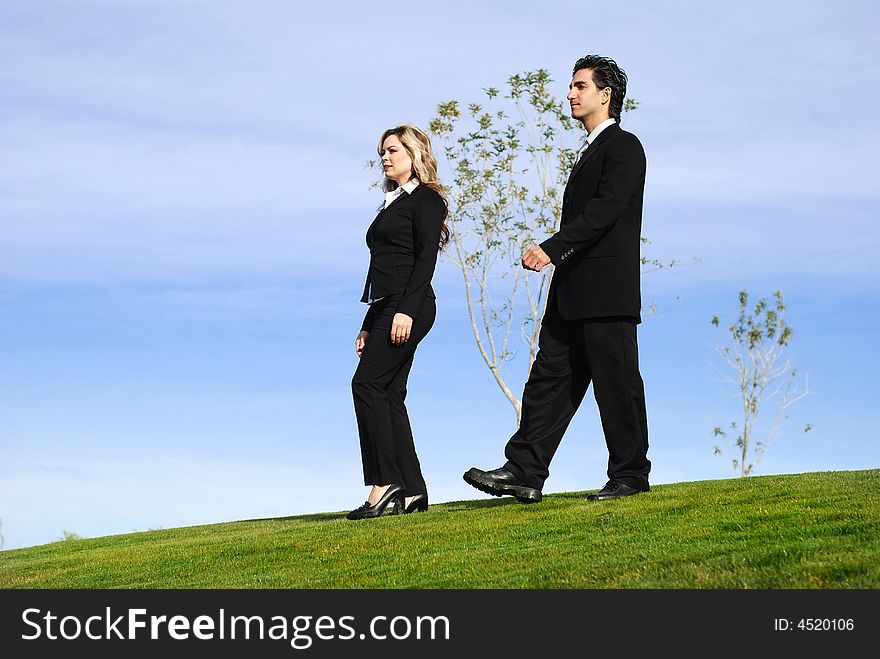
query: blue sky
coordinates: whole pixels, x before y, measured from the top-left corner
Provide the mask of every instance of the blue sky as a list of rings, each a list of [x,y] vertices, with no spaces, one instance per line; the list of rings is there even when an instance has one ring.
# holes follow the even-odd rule
[[[352,345],[364,310],[358,302],[367,258],[362,236],[379,201],[365,166],[383,129],[405,120],[425,125],[440,101],[473,99],[514,73],[546,67],[563,96],[574,59],[591,51],[612,55],[627,71],[639,109],[624,122],[645,144],[649,165],[644,226],[655,254],[683,259],[681,267],[644,277],[643,296],[664,310],[640,326],[641,357],[647,392],[654,484],[731,477],[729,460],[713,456],[711,429],[736,417],[734,393],[713,379],[713,314],[735,314],[737,291],[746,287],[756,296],[784,290],[795,332],[791,355],[815,393],[793,409],[792,419],[756,471],[760,474],[880,467],[875,399],[880,288],[873,266],[880,246],[875,160],[880,144],[876,122],[878,47],[872,31],[880,13],[870,2],[618,2],[611,9],[571,2],[456,2],[389,9],[387,3],[330,1],[306,8],[287,2],[6,2],[0,11],[0,194],[0,516],[6,549],[55,541],[65,529],[83,536],[352,508],[365,498],[349,384],[356,361]],[[441,260],[435,280],[439,298],[437,325],[419,351],[410,382],[409,408],[431,498],[441,501],[480,497],[460,479],[467,467],[498,467],[515,418],[473,346],[456,269]],[[552,465],[546,491],[586,490],[603,485],[606,455],[594,403],[588,396]],[[508,374],[513,389],[521,390],[525,370]],[[815,429],[805,436],[796,430],[808,420]]]

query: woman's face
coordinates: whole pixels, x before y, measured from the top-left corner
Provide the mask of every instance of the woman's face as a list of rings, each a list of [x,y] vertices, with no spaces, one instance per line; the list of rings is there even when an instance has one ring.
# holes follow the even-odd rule
[[[393,180],[397,181],[400,186],[408,182],[412,176],[412,160],[397,135],[391,134],[384,140],[381,153],[382,164],[385,176]]]

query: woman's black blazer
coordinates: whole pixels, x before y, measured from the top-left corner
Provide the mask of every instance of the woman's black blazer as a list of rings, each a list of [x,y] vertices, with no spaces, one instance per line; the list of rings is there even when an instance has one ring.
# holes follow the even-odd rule
[[[411,193],[404,192],[388,206],[379,212],[367,231],[366,242],[370,250],[370,264],[361,302],[365,302],[392,295],[401,296],[396,311],[417,319],[423,300],[427,297],[435,297],[431,282],[438,255],[442,225],[446,212],[446,204],[438,192],[420,183]],[[369,313],[363,328],[368,330]]]

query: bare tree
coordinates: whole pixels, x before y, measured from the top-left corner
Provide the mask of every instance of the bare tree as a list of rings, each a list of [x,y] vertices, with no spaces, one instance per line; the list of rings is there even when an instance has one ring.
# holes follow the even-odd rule
[[[749,475],[777,436],[789,408],[809,394],[808,376],[800,385],[797,371],[785,354],[794,332],[784,319],[785,306],[782,292],[774,292],[775,307],[770,307],[765,299],[759,300],[750,313],[748,305],[749,295],[745,289],[739,292],[739,314],[737,320],[727,327],[728,343],[716,345],[716,350],[724,360],[726,368],[718,370],[722,381],[736,386],[741,407],[741,427],[736,421],[729,423],[729,431],[737,436],[733,440],[721,426],[714,427],[713,436],[722,438],[731,457],[734,471],[743,477]],[[779,401],[764,440],[754,438],[759,415],[765,406]],[[710,320],[713,326],[720,327],[720,321],[717,315]],[[723,453],[717,444],[714,449],[717,456]],[[808,433],[813,426],[808,423],[803,430]]]
[[[65,528],[62,533],[62,537],[58,540],[63,541],[74,541],[82,539],[77,533],[69,531]]]

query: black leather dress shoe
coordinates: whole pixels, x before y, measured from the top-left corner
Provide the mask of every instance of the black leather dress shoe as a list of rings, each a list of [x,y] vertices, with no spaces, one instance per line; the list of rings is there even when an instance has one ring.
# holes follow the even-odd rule
[[[418,494],[412,496],[410,503],[406,505],[404,496],[399,497],[395,500],[395,504],[391,515],[408,514],[415,512],[424,512],[428,510],[428,494]]]
[[[530,487],[521,481],[508,470],[502,467],[497,469],[486,471],[476,468],[469,469],[463,476],[466,482],[476,488],[490,495],[497,496],[512,495],[519,501],[523,503],[536,503],[541,501],[542,495],[541,490]]]
[[[399,483],[394,483],[389,486],[383,495],[376,503],[371,505],[368,501],[358,508],[349,512],[346,516],[348,520],[353,520],[378,517],[382,514],[390,503],[400,497],[405,488],[403,484]]]
[[[603,488],[596,493],[588,495],[585,499],[590,500],[609,500],[638,494],[649,491],[649,487],[643,490],[634,488],[620,481],[614,480],[609,480]]]

